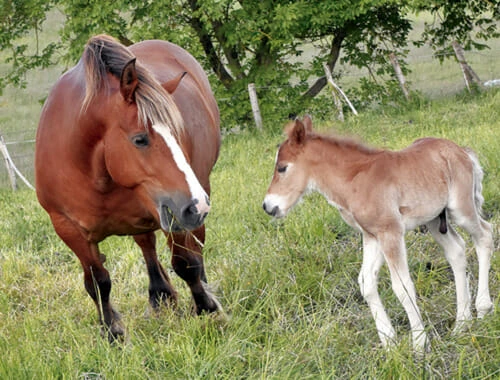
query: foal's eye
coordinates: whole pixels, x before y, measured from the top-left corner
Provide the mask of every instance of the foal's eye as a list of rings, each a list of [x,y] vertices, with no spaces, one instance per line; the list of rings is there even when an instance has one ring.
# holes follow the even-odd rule
[[[286,172],[287,168],[287,165],[281,165],[283,166],[278,166],[277,169],[278,173],[282,173]]]
[[[142,133],[132,137],[132,142],[136,147],[141,148],[147,147],[149,144],[149,138],[147,134],[146,133]]]

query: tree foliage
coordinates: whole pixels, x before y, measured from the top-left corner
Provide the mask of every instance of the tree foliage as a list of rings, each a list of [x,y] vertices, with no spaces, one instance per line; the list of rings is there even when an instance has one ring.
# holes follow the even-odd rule
[[[51,4],[43,0],[18,0],[14,1],[4,0],[0,0],[0,48],[1,56],[9,68],[6,73],[2,73],[0,77],[0,96],[3,88],[9,84],[22,87],[26,86],[25,74],[30,70],[37,68],[45,68],[52,64],[52,58],[55,52],[60,46],[56,43],[50,43],[45,46],[41,46],[38,35],[46,18],[46,14],[51,8]],[[28,41],[25,37],[30,34],[35,36],[35,41]]]
[[[441,15],[440,22],[427,27],[422,40],[437,46],[444,46],[446,39],[455,34],[470,42],[465,48],[478,47],[478,41],[496,36],[496,25],[493,21],[498,17],[498,0],[445,1],[401,0],[320,0],[313,2],[305,0],[115,0],[111,3],[97,0],[3,0],[0,24],[0,47],[11,71],[0,81],[0,89],[8,83],[20,85],[22,76],[26,70],[49,65],[56,51],[63,52],[67,64],[75,62],[81,55],[83,47],[90,36],[99,33],[108,33],[127,45],[145,39],[167,39],[184,47],[194,55],[211,75],[212,83],[219,99],[224,117],[232,123],[243,123],[250,118],[247,90],[248,83],[254,83],[259,90],[261,110],[266,119],[273,115],[281,119],[290,112],[302,112],[326,84],[321,62],[326,62],[335,75],[335,66],[342,52],[343,60],[356,66],[368,68],[371,75],[370,81],[381,75],[393,75],[388,62],[388,54],[395,53],[404,59],[411,24],[407,16],[413,11],[427,11]],[[65,15],[65,21],[60,30],[62,45],[52,43],[29,53],[25,37],[41,29],[47,12],[55,7]],[[376,86],[383,87],[385,82],[379,82]],[[474,39],[470,37],[474,30]]]
[[[482,50],[488,47],[485,43],[488,39],[499,37],[498,22],[500,19],[500,1],[496,0],[434,0],[430,1],[426,0],[416,0],[413,4],[415,11],[427,11],[431,13],[433,17],[433,21],[425,24],[425,29],[421,39],[417,44],[428,43],[435,51],[437,57],[442,61],[446,57],[452,54],[452,49],[451,42],[456,41],[467,50],[473,49]]]

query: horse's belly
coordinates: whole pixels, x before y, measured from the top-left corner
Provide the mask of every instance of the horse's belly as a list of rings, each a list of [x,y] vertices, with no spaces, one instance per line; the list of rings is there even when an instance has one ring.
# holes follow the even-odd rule
[[[90,240],[99,241],[103,240],[105,237],[113,235],[134,235],[156,230],[159,228],[159,224],[152,218],[134,217],[129,216],[126,220],[114,218],[114,217],[104,219],[98,224],[91,227],[87,230],[89,235]]]

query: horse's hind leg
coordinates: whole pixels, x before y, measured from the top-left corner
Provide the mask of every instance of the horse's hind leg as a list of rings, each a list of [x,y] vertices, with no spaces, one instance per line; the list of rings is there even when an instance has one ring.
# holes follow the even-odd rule
[[[478,287],[478,291],[476,299],[476,307],[478,318],[482,318],[493,309],[493,305],[489,290],[489,272],[491,264],[491,259],[494,248],[492,229],[491,224],[479,217],[479,224],[477,230],[471,233],[476,249],[478,260],[479,270]]]
[[[475,303],[478,317],[479,318],[483,317],[492,310],[493,306],[489,290],[489,273],[492,253],[494,245],[491,225],[479,216],[476,211],[472,206],[460,213],[456,211],[453,214],[453,219],[458,225],[466,230],[471,236],[474,243],[478,260],[479,273],[478,276],[478,289]]]
[[[204,312],[214,312],[222,308],[216,298],[209,292],[206,286],[206,278],[203,261],[202,250],[202,246],[205,236],[205,227],[202,226],[196,230],[191,232],[175,233],[168,234],[170,248],[172,252],[172,265],[175,271],[190,287],[195,305],[195,311],[198,315]]]
[[[120,315],[112,306],[109,297],[111,289],[111,283],[109,272],[103,267],[104,255],[100,254],[96,243],[92,243],[86,240],[80,230],[72,221],[61,215],[55,214],[50,214],[55,230],[59,236],[78,257],[82,266],[84,273],[84,286],[96,305],[101,325],[107,330],[102,333],[108,333],[108,341],[112,342],[124,335],[124,328],[120,321]]]
[[[158,260],[156,248],[156,237],[154,232],[144,234],[136,235],[135,234],[134,239],[141,249],[145,260],[150,281],[149,290],[149,301],[153,309],[157,310],[161,303],[171,304],[171,305],[175,306],[177,298],[177,294],[171,284],[168,275]]]
[[[447,223],[445,233],[443,233],[442,222],[442,218],[437,218],[425,224],[439,245],[443,248],[445,256],[451,267],[454,275],[455,280],[457,303],[457,309],[455,330],[459,330],[463,327],[464,321],[472,319],[471,308],[471,302],[466,271],[467,263],[465,252],[465,244],[463,240],[457,233],[452,226]]]

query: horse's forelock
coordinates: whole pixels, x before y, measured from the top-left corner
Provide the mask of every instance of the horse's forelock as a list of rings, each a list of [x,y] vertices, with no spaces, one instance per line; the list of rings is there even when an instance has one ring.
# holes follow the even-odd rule
[[[99,92],[108,90],[107,74],[109,73],[119,78],[124,67],[134,56],[129,49],[110,36],[104,35],[98,35],[90,39],[86,46],[83,56],[86,78],[86,92],[82,107],[82,113],[86,110],[92,101]],[[174,135],[178,136],[184,127],[181,115],[172,97],[145,67],[137,62],[136,67],[139,83],[135,93],[135,100],[137,105],[139,121],[145,126],[157,124],[162,124],[170,127]]]
[[[172,97],[151,74],[150,72],[140,65],[137,68],[139,79],[139,84],[135,94],[135,99],[138,109],[138,117],[141,123],[145,126],[159,124],[169,126],[173,134],[178,137],[183,129],[183,120],[179,110]]]

